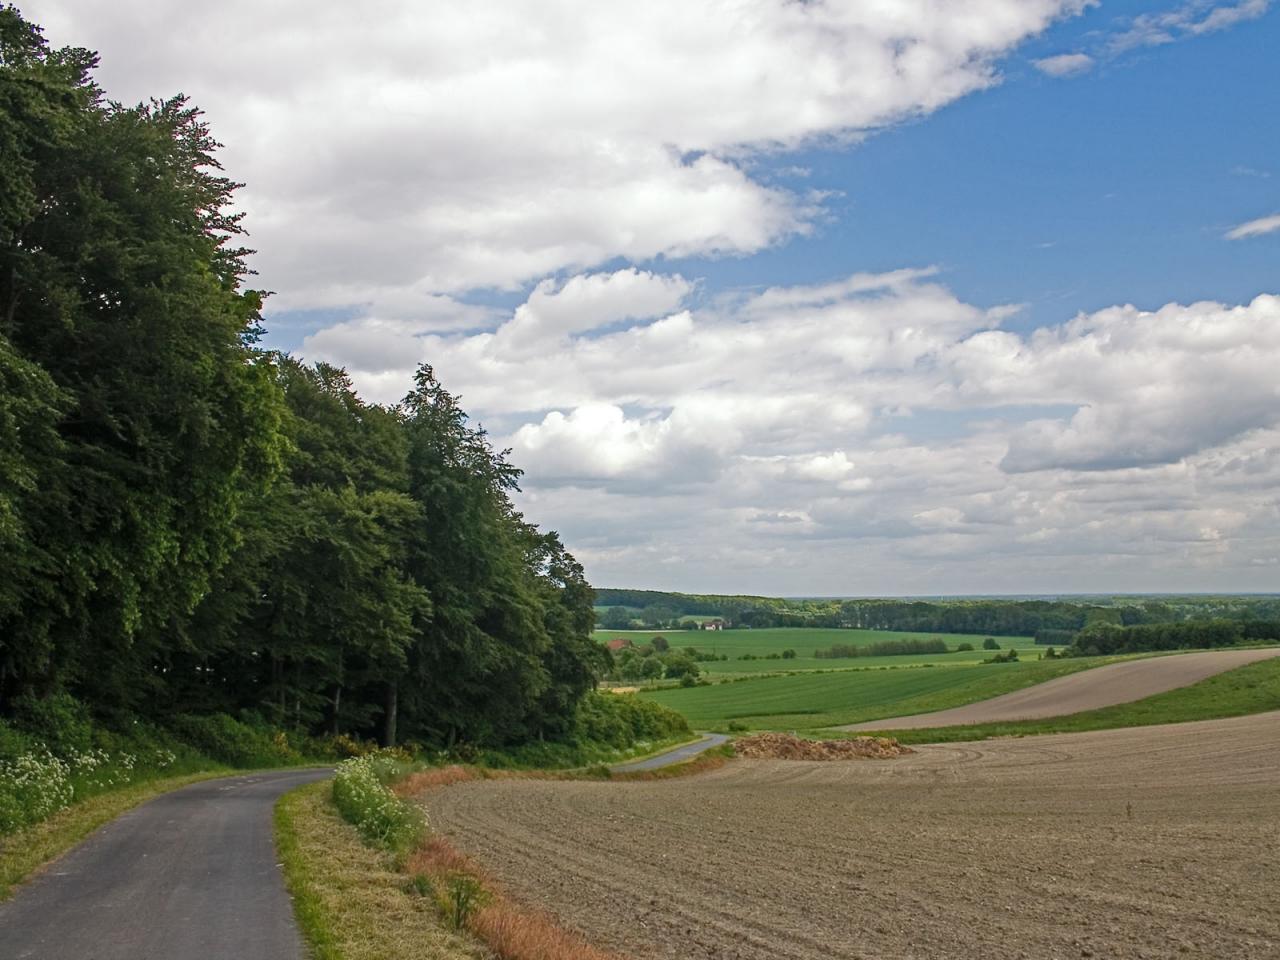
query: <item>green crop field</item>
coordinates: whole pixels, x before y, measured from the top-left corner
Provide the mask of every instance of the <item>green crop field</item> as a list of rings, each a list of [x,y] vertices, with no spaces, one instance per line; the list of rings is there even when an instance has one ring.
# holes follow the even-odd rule
[[[977,740],[999,737],[1076,732],[1214,719],[1280,710],[1280,661],[1280,657],[1236,668],[1192,684],[1140,700],[1065,716],[1035,720],[885,732],[907,743],[926,743]]]
[[[882,667],[743,679],[697,687],[647,691],[640,694],[683,713],[695,729],[725,731],[733,720],[751,729],[806,730],[949,708],[993,697],[1070,673],[1112,662],[1120,658],[1090,658],[980,665]],[[833,662],[856,665],[858,659]]]
[[[695,646],[699,651],[727,655],[728,661],[709,661],[701,664],[704,673],[710,677],[806,670],[826,670],[873,666],[903,666],[924,664],[955,665],[976,663],[991,656],[993,652],[980,649],[987,635],[972,635],[841,629],[796,628],[712,631],[595,631],[594,637],[601,642],[623,636],[638,644],[646,643],[659,634],[667,639],[672,649]],[[814,651],[837,645],[864,646],[879,642],[913,639],[941,639],[953,650],[961,643],[972,643],[975,651],[923,655],[826,659],[813,658]],[[1016,648],[1033,658],[1046,649],[1036,646],[1031,637],[994,637],[1002,649]],[[796,651],[795,659],[760,659],[772,654],[780,655],[789,648]],[[738,659],[745,654],[753,655],[756,659]]]

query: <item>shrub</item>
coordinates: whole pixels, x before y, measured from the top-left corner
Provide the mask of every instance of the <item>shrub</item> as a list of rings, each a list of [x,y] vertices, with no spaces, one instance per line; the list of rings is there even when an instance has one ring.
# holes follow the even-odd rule
[[[838,644],[824,650],[816,650],[814,654],[815,658],[828,658],[833,659],[872,656],[927,655],[950,652],[945,642],[938,638],[928,639],[911,638],[899,640],[887,640],[864,645]]]
[[[575,738],[581,743],[596,743],[619,748],[630,747],[637,742],[670,739],[691,733],[687,720],[679,713],[647,699],[628,695],[603,694],[592,691],[579,704]]]
[[[395,851],[405,851],[415,845],[424,837],[428,827],[426,816],[420,809],[396,796],[383,782],[396,772],[397,760],[379,755],[370,755],[347,760],[338,765],[332,782],[332,794],[335,805],[344,819],[356,826],[366,842]]]
[[[994,638],[989,637],[983,640],[982,647],[985,650],[999,650],[1000,646]]]
[[[69,764],[46,751],[39,753],[25,754],[14,759],[0,762],[0,835],[8,834],[24,826],[38,822],[69,805],[74,795]]]
[[[93,748],[93,728],[87,707],[68,694],[59,693],[40,698],[28,696],[15,698],[13,702],[15,725],[36,737],[55,755],[63,756],[75,751],[85,751]]]
[[[183,738],[214,759],[235,766],[267,766],[296,763],[303,759],[282,732],[249,724],[220,713],[203,716],[187,715],[178,717],[174,723],[175,729]]]
[[[958,645],[955,652],[970,652],[975,649],[972,643],[968,642],[963,642]]]
[[[440,905],[443,913],[453,930],[460,931],[464,929],[475,911],[487,901],[487,896],[479,879],[468,873],[460,871],[451,874],[447,877]]]

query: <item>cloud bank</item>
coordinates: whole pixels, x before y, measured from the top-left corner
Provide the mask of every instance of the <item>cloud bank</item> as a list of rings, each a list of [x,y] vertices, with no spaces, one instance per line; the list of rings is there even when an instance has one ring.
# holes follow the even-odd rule
[[[208,112],[229,170],[249,185],[243,192],[264,285],[278,292],[275,309],[367,304],[385,314],[387,301],[487,287],[511,288],[561,270],[589,267],[617,258],[643,263],[660,257],[746,255],[810,230],[822,197],[765,183],[754,175],[750,157],[826,138],[855,139],[894,121],[927,113],[999,81],[995,61],[1022,41],[1085,6],[1088,0],[904,0],[875,4],[768,2],[606,4],[575,0],[418,3],[388,0],[363,7],[358,17],[345,7],[286,0],[266,5],[237,0],[204,8],[130,0],[109,4],[36,2],[26,11],[44,23],[53,41],[94,45],[107,53],[98,76],[114,97],[128,101],[182,89]]]
[[[940,577],[982,590],[978,569],[1018,581],[1018,564],[1046,577],[1040,589],[1103,589],[1119,563],[1129,577],[1185,578],[1188,589],[1232,565],[1262,568],[1280,549],[1280,517],[1273,489],[1280,476],[1280,392],[1272,374],[1280,360],[1280,297],[1263,295],[1245,304],[1170,304],[1153,311],[1119,305],[1022,335],[1003,328],[1016,307],[979,307],[957,298],[930,268],[851,276],[829,284],[772,288],[696,306],[693,285],[680,278],[631,270],[577,275],[558,285],[544,284],[490,331],[418,335],[415,350],[387,351],[388,362],[359,367],[321,332],[304,344],[304,354],[348,365],[367,394],[396,400],[415,361],[427,359],[524,467],[529,508],[559,517],[598,582],[697,583],[727,589],[783,589],[838,592],[908,592]],[[520,334],[532,322],[551,324],[555,332],[532,354]],[[356,343],[377,339],[378,328],[356,322],[345,326]],[[599,325],[576,312],[584,302],[599,304]]]

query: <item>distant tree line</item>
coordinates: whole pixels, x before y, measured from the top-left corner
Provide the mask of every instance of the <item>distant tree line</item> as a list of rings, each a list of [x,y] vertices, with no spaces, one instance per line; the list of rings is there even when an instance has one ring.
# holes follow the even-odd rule
[[[219,174],[211,132],[182,97],[127,108],[106,100],[90,76],[97,58],[82,49],[53,50],[13,8],[0,8],[0,719],[13,715],[18,702],[69,692],[105,719],[162,718],[181,713],[248,713],[291,728],[451,743],[500,744],[571,735],[579,703],[608,663],[591,639],[593,591],[557,536],[528,524],[510,502],[520,474],[489,442],[426,365],[418,370],[413,390],[395,407],[364,403],[343,371],[258,347],[263,293],[248,288],[239,214],[231,212],[235,184]]]
[[[862,657],[943,654],[951,652],[944,640],[935,639],[910,639],[881,641],[864,645],[837,644],[825,649],[815,650],[813,657],[833,659]]]
[[[1280,618],[1280,597],[1189,596],[1138,598],[1004,599],[974,598],[940,600],[781,598],[699,595],[604,589],[598,591],[598,602],[607,605],[624,605],[637,609],[658,609],[671,619],[683,616],[724,617],[731,629],[792,627],[888,630],[921,633],[961,633],[1006,636],[1035,636],[1038,643],[1068,645],[1075,633],[1093,624],[1106,623],[1121,626],[1219,619],[1246,621]],[[620,613],[631,623],[633,616],[623,609]]]
[[[1186,649],[1227,647],[1252,642],[1280,642],[1280,620],[1264,620],[1244,621],[1218,619],[1192,622],[1140,625],[1121,627],[1111,624],[1097,624],[1089,627],[1078,633],[1066,654],[1089,656]]]

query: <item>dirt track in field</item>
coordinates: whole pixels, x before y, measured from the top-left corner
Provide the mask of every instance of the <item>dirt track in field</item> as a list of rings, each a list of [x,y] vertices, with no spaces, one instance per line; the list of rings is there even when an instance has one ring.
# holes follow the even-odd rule
[[[1280,711],[1246,718],[1092,733],[932,746],[896,760],[842,762],[735,761],[708,775],[653,782],[478,781],[439,790],[422,798],[436,826],[498,877],[511,895],[548,909],[601,945],[639,958],[710,958],[818,960],[828,958],[1198,958],[1259,960],[1280,955]]]
[[[884,719],[834,728],[848,731],[897,730],[1016,721],[1062,716],[1134,701],[1195,683],[1228,670],[1280,655],[1280,647],[1181,654],[1109,664],[1055,679],[1004,695],[964,706],[930,713]]]

